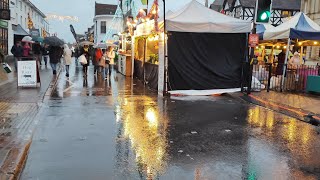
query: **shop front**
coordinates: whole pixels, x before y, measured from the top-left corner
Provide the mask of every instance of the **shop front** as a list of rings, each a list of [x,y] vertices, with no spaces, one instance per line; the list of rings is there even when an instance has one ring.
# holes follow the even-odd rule
[[[0,20],[0,48],[2,52],[1,53],[5,54],[3,55],[8,55],[8,22],[3,20]]]

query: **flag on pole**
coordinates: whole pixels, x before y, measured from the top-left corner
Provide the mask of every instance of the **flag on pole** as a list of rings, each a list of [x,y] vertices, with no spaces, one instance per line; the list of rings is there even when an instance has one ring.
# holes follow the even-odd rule
[[[141,2],[143,5],[147,5],[148,4],[148,0],[141,0]]]

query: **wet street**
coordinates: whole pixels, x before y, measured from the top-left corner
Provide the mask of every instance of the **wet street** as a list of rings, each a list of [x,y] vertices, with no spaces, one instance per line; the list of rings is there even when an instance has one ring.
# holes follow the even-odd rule
[[[93,75],[93,66],[90,67],[88,79],[84,80],[82,74],[82,67],[72,65],[69,80],[62,73],[56,87],[50,98],[45,101],[41,108],[38,116],[39,120],[24,170],[21,175],[20,180],[69,180],[73,179],[82,180],[103,180],[107,179],[122,180],[148,179],[189,180],[206,180],[217,179],[221,180],[248,179],[252,180],[257,179],[296,179],[313,180],[320,179],[320,140],[319,131],[316,127],[287,116],[225,96],[160,98],[138,81],[115,73],[106,82],[103,77]]]

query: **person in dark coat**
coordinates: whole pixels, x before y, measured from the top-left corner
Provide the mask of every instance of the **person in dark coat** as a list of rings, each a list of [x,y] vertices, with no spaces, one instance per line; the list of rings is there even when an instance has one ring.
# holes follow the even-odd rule
[[[82,76],[87,77],[88,68],[89,64],[89,59],[90,55],[89,50],[89,46],[85,45],[81,48],[80,53],[80,54],[85,56],[87,60],[87,64],[83,64],[82,67],[83,65],[83,71],[84,75]]]
[[[283,75],[283,71],[285,60],[286,55],[286,51],[284,48],[281,53],[278,54],[278,62],[276,70],[276,75]]]
[[[47,65],[47,63],[49,55],[49,49],[48,45],[44,45],[42,49],[42,54],[44,59],[45,65],[46,67]]]
[[[50,65],[51,65],[53,72],[54,76],[57,72],[57,64],[59,63],[62,56],[62,48],[54,46],[51,46],[49,50]]]
[[[43,63],[41,63],[42,59],[42,55],[41,54],[42,48],[39,42],[36,42],[33,46],[33,51],[36,58],[40,65]]]
[[[15,45],[11,48],[11,53],[12,53],[14,57],[14,61],[15,71],[17,71],[17,62],[23,55],[23,47],[21,46],[21,42],[19,41],[17,41]]]

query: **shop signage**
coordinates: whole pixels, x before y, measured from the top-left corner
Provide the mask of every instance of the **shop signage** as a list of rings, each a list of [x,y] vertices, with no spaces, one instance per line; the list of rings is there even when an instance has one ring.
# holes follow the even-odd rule
[[[33,37],[40,37],[40,33],[39,29],[31,29],[30,31],[30,35]]]
[[[28,86],[26,87],[32,86],[36,86],[37,84],[37,74],[36,61],[18,61],[18,87],[23,87]]]
[[[6,21],[0,20],[0,27],[4,28],[8,28],[8,22]]]
[[[259,43],[259,35],[257,34],[250,34],[249,37],[249,45],[250,47],[254,47],[258,45]]]

